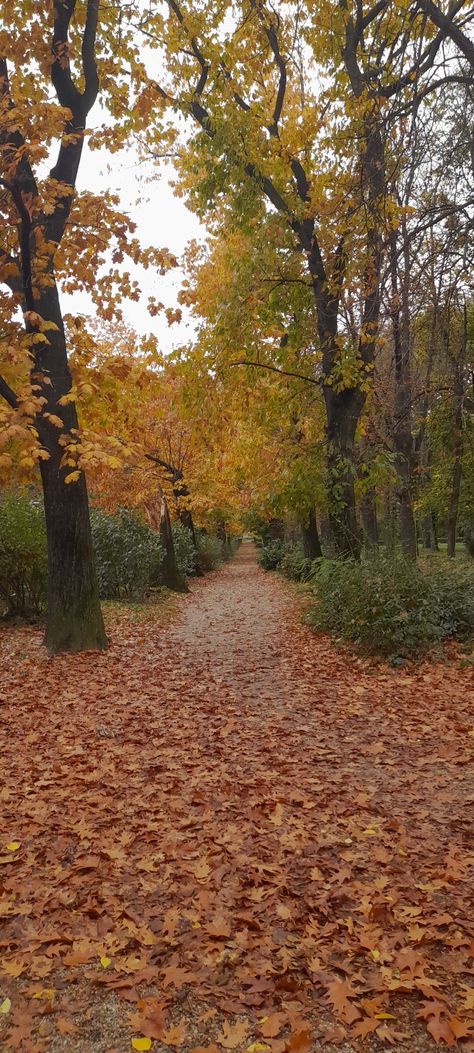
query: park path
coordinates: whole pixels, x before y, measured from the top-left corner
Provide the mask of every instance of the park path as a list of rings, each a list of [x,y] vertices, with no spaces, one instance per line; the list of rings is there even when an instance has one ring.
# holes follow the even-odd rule
[[[0,998],[12,1001],[0,1018],[0,1048],[11,1053],[130,1053],[132,1038],[150,1038],[155,1053],[181,1050],[298,1053],[323,1051],[383,1050],[388,1042],[404,1053],[432,1049],[434,1036],[474,1049],[470,1029],[474,1006],[473,835],[474,689],[472,671],[457,660],[392,671],[341,651],[300,624],[298,595],[290,585],[256,567],[252,546],[243,544],[234,562],[192,585],[192,594],[178,599],[169,624],[152,611],[109,613],[112,644],[108,653],[46,659],[37,631],[13,629],[1,633],[0,748],[2,759],[0,881]]]

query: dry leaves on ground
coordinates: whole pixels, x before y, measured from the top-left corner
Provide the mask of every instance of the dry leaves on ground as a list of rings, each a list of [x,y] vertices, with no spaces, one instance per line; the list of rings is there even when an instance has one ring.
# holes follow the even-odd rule
[[[426,1050],[438,1043],[474,1051],[473,769],[474,745],[474,689],[472,672],[455,661],[393,672],[345,654],[298,625],[287,586],[257,569],[244,553],[232,566],[193,587],[193,596],[183,599],[170,626],[121,616],[116,621],[110,653],[46,659],[36,630],[2,631],[1,737],[2,760],[0,874],[0,1036],[4,1053],[126,1053],[132,1049],[301,1053],[307,1050]]]

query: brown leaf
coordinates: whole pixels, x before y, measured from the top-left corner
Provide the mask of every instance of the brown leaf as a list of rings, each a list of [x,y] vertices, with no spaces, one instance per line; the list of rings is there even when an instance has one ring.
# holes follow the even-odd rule
[[[284,1013],[279,1013],[277,1012],[270,1015],[260,1023],[260,1030],[262,1035],[266,1038],[274,1038],[278,1036],[288,1021],[288,1016]]]
[[[180,1047],[186,1043],[187,1030],[185,1021],[181,1020],[178,1024],[172,1025],[165,1031],[163,1033],[161,1037],[161,1042],[166,1045]]]
[[[217,1041],[226,1049],[234,1049],[246,1040],[249,1029],[249,1021],[245,1020],[234,1024],[225,1021],[222,1029],[217,1036]]]
[[[69,1017],[59,1016],[56,1022],[57,1029],[60,1034],[67,1035],[80,1034],[80,1028],[75,1025],[72,1019],[68,1018]]]

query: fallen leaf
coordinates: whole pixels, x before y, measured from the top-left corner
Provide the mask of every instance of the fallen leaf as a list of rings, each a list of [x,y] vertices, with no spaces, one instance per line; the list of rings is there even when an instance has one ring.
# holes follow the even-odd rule
[[[217,1036],[217,1041],[227,1049],[234,1049],[245,1041],[249,1028],[249,1022],[246,1020],[233,1025],[225,1021],[221,1031]]]

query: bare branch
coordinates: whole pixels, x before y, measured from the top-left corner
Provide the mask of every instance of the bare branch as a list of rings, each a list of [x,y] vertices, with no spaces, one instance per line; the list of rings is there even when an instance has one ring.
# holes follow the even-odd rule
[[[444,14],[442,10],[431,0],[418,0],[418,5],[426,14],[435,25],[448,37],[453,41],[473,68],[474,68],[474,44],[453,20],[455,12],[463,5],[459,3],[450,6],[447,14]]]
[[[285,376],[297,378],[317,386],[321,386],[322,380],[318,379],[292,371],[284,370],[271,365],[259,362],[247,360],[239,360],[228,364],[230,367],[241,366],[247,366],[259,368],[274,372]]]

